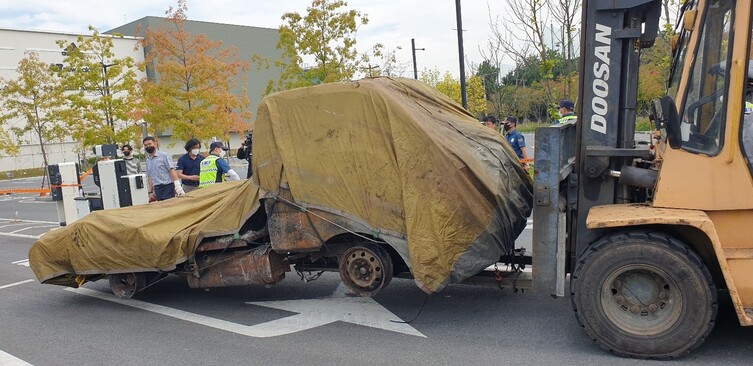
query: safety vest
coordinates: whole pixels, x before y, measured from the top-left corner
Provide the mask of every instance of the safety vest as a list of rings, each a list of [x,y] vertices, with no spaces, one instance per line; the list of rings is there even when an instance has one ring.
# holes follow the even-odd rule
[[[745,106],[744,113],[747,115],[753,113],[753,103],[745,101]]]
[[[577,116],[576,116],[573,114],[569,115],[567,115],[560,118],[558,122],[561,124],[576,123],[577,121]]]
[[[216,183],[217,179],[218,170],[216,162],[219,158],[218,156],[210,154],[204,159],[200,162],[199,188],[203,188]],[[224,183],[225,179],[223,174],[222,180]]]

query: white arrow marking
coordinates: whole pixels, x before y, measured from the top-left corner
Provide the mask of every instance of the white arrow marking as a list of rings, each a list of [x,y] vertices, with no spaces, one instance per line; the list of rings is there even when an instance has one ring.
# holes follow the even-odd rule
[[[23,259],[25,260],[21,260],[12,262],[10,263],[13,264],[23,266],[30,267],[29,260],[30,259]]]
[[[330,298],[259,302],[247,302],[249,304],[300,313],[297,315],[252,326],[260,337],[269,337],[293,333],[340,321],[425,338],[426,336],[400,319],[373,299],[366,297],[341,297],[337,298]]]
[[[407,324],[395,323],[390,320],[400,321],[400,319],[371,298],[350,297],[261,302],[249,302],[249,304],[292,311],[300,314],[252,326],[248,326],[164,306],[131,299],[125,300],[106,293],[81,287],[77,289],[67,288],[65,290],[84,295],[190,322],[251,337],[273,337],[297,332],[340,321],[421,337],[427,337]]]
[[[32,366],[31,364],[13,356],[1,350],[0,351],[0,365],[11,366]]]

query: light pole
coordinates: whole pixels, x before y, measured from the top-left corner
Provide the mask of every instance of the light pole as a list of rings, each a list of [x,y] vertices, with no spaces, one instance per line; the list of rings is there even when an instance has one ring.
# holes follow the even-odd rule
[[[415,45],[415,39],[413,38],[411,39],[412,49],[413,68],[414,74],[414,79],[418,79],[417,69],[416,56],[416,51],[419,50],[423,51],[426,48],[416,48]]]
[[[107,75],[107,69],[112,66],[117,64],[106,64],[103,62],[99,62],[102,66],[103,70],[104,86],[105,90],[105,96],[110,97],[110,92],[109,79]],[[107,108],[106,112],[108,123],[113,131],[114,133],[114,120],[112,115],[111,106],[111,101],[108,97],[107,101]]]
[[[463,32],[462,24],[461,7],[460,0],[455,0],[456,8],[457,33],[458,41],[460,75],[461,93],[462,105],[464,109],[468,109],[467,95],[465,75],[464,59],[463,38],[462,32]]]

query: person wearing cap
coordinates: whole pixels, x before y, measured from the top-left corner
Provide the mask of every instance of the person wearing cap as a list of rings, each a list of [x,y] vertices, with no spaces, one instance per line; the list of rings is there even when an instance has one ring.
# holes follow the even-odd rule
[[[503,128],[505,132],[506,139],[510,144],[517,156],[521,160],[528,159],[528,157],[524,135],[516,129],[517,125],[517,118],[513,116],[508,116],[505,121]],[[528,164],[526,163],[520,163],[527,168]]]
[[[217,141],[210,144],[209,150],[210,154],[200,162],[199,188],[204,188],[216,183],[225,181],[227,175],[227,180],[234,181],[241,180],[237,173],[232,170],[227,162],[222,158],[229,149],[220,141]]]
[[[497,122],[495,117],[490,115],[487,115],[482,118],[481,123],[485,126],[491,129],[495,130],[495,127]]]
[[[150,202],[155,200],[160,201],[175,197],[175,195],[181,196],[185,194],[178,177],[170,155],[157,149],[157,144],[154,137],[148,136],[142,140],[147,156],[146,167],[148,178],[148,185],[150,198]]]
[[[559,106],[559,110],[560,118],[558,121],[559,124],[563,124],[576,123],[577,121],[577,117],[574,111],[575,106],[573,101],[566,99],[560,102]]]

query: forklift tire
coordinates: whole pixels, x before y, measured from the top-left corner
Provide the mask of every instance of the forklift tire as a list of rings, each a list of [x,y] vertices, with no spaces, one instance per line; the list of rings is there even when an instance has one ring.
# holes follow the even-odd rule
[[[590,338],[603,348],[619,356],[650,359],[673,359],[689,353],[702,344],[713,328],[718,308],[716,288],[709,271],[696,253],[676,238],[661,232],[636,230],[611,234],[601,238],[589,246],[580,257],[570,282],[572,306],[578,321]]]

